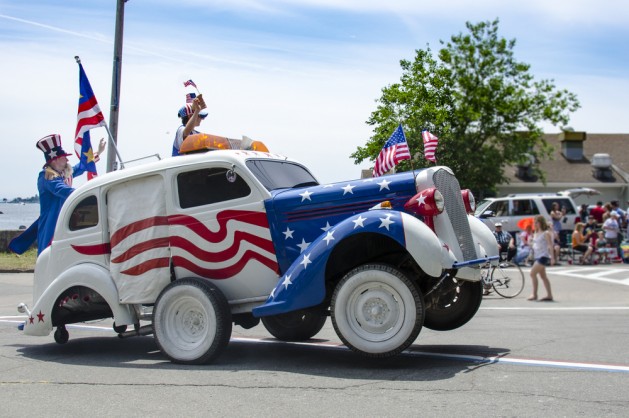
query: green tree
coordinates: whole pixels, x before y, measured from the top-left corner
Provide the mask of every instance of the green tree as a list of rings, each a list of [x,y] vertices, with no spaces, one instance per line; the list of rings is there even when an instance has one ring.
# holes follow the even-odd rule
[[[514,56],[515,40],[506,40],[498,35],[498,19],[474,24],[466,23],[467,32],[452,36],[450,42],[440,41],[442,48],[435,59],[429,46],[424,50],[416,50],[415,61],[401,60],[400,64],[403,71],[400,82],[383,88],[377,107],[366,123],[373,126],[374,134],[364,147],[359,147],[351,156],[357,165],[365,159],[375,160],[385,142],[399,123],[403,125],[413,158],[412,164],[415,169],[434,165],[424,159],[421,131],[426,129],[440,138],[436,154],[438,164],[452,167],[463,188],[471,188],[477,195],[494,190],[496,185],[508,181],[504,174],[505,166],[549,157],[551,149],[543,138],[542,123],[550,123],[555,126],[565,126],[569,120],[569,114],[579,108],[577,96],[565,90],[557,90],[553,80],[535,80],[530,73],[530,65],[517,61]],[[397,166],[398,172],[411,169],[410,161],[404,161]],[[544,176],[534,163],[533,171],[544,180]]]

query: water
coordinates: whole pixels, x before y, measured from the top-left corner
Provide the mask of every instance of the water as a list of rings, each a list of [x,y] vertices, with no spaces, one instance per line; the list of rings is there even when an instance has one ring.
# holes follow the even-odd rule
[[[21,203],[8,203],[0,202],[0,226],[0,230],[18,230],[21,226],[28,227],[39,217],[39,209],[40,211],[39,203],[34,204],[30,203],[23,204]]]

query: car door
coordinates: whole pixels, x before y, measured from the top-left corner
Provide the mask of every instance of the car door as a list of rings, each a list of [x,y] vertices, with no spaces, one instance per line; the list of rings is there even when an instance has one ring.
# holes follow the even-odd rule
[[[175,277],[200,277],[210,280],[217,285],[231,302],[255,298],[266,298],[277,282],[278,276],[278,266],[263,201],[266,197],[249,178],[247,171],[237,173],[228,163],[214,163],[174,170],[170,176],[173,190],[171,206],[169,210],[169,226],[171,241],[172,261]]]

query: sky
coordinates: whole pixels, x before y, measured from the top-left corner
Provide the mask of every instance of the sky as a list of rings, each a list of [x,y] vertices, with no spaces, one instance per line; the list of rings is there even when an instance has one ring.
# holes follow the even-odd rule
[[[576,93],[582,107],[572,115],[569,126],[576,130],[597,133],[629,133],[629,24],[629,2],[622,0],[526,0],[429,1],[419,0],[186,0],[128,0],[124,7],[124,36],[118,129],[118,152],[125,162],[156,154],[168,159],[179,122],[176,113],[192,88],[185,88],[182,82],[192,78],[205,98],[209,113],[199,131],[239,139],[244,135],[264,142],[271,151],[299,160],[323,183],[355,179],[374,163],[366,161],[357,166],[349,156],[372,136],[372,129],[366,122],[374,110],[383,88],[400,80],[400,59],[412,60],[417,49],[439,50],[441,41],[466,31],[465,24],[500,19],[499,35],[516,41],[515,58],[530,65],[535,79],[553,79],[557,87]],[[107,122],[110,116],[116,0],[0,0],[0,110],[3,114],[0,133],[5,181],[0,183],[0,199],[37,195],[36,178],[46,159],[35,146],[38,139],[55,132],[61,135],[64,150],[72,153],[78,102],[78,67],[73,57],[79,56]],[[108,134],[103,127],[91,131],[93,144]],[[106,172],[106,157],[98,163],[99,174]],[[546,126],[546,133],[558,132],[560,127]],[[72,155],[70,162],[75,165],[79,159]],[[74,185],[85,181],[82,175]]]

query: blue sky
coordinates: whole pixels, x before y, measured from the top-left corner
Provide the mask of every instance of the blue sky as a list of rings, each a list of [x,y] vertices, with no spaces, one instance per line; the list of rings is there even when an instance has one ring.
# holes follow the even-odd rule
[[[181,0],[177,2],[158,0],[131,0],[126,3],[118,150],[125,161],[152,154],[169,155],[178,120],[175,116],[187,93],[181,82],[192,78],[206,98],[210,114],[199,130],[238,139],[243,135],[264,141],[272,151],[303,161],[323,183],[357,178],[369,162],[356,166],[348,156],[371,136],[371,128],[365,123],[374,109],[382,88],[400,80],[399,59],[413,59],[415,49],[440,49],[439,41],[465,30],[465,23],[500,18],[500,35],[516,39],[515,58],[529,64],[536,79],[553,79],[558,87],[577,93],[583,107],[573,115],[570,127],[590,132],[629,132],[627,105],[629,98],[629,3],[620,0],[560,1],[443,0],[437,3],[418,0],[369,1],[365,0]],[[52,132],[61,134],[66,152],[72,149],[78,94],[78,69],[73,57],[79,55],[107,121],[109,117],[116,0],[68,1],[0,0],[1,112],[0,141],[4,144],[3,164],[12,177],[0,186],[0,199],[36,195],[36,177],[45,159],[35,147],[36,140]],[[107,135],[103,127],[92,131],[93,140]],[[105,161],[99,163],[99,172],[105,172]],[[547,132],[557,132],[559,128],[548,126]]]

